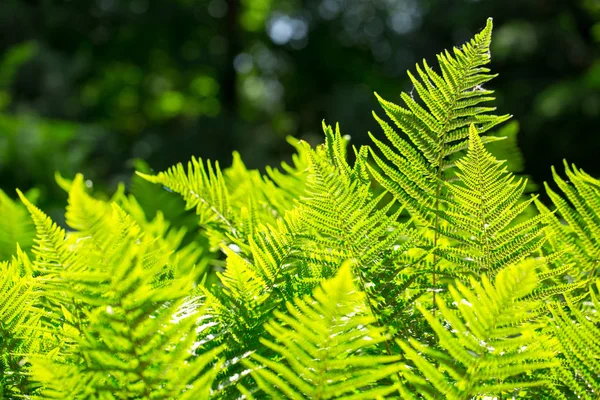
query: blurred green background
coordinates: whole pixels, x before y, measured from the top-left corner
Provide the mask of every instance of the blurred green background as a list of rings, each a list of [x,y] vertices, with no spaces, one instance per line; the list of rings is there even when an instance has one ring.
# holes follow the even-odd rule
[[[433,62],[438,51],[462,43],[483,27],[488,16],[494,17],[493,70],[500,74],[489,87],[497,90],[499,112],[513,114],[520,127],[518,142],[525,157],[525,172],[538,183],[548,179],[551,165],[560,165],[563,157],[600,177],[600,134],[600,0],[78,0],[0,0],[0,187],[12,195],[14,188],[40,188],[40,202],[50,207],[64,200],[54,180],[54,170],[68,177],[83,171],[90,185],[111,191],[119,181],[129,182],[137,158],[159,171],[192,155],[219,160],[226,166],[237,148],[249,167],[261,167],[288,158],[292,149],[284,140],[289,134],[312,142],[321,142],[320,121],[340,122],[343,133],[351,134],[354,144],[367,143],[367,131],[379,132],[369,112],[377,108],[373,90],[390,100],[399,101],[399,92],[412,90],[405,71],[424,58]]]

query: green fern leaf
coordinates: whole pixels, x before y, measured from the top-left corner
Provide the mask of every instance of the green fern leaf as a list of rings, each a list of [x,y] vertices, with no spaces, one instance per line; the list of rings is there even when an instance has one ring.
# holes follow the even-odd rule
[[[566,296],[566,301],[564,305],[556,303],[549,306],[553,318],[551,330],[560,343],[561,353],[563,357],[561,365],[555,372],[557,385],[563,394],[572,397],[587,399],[597,398],[600,391],[600,380],[597,373],[600,368],[600,330],[592,318],[600,308],[600,302],[591,288],[589,292],[591,310],[584,310],[578,305],[571,296]]]
[[[438,299],[440,318],[436,317],[421,305],[419,309],[432,328],[439,342],[438,349],[427,346],[414,339],[399,344],[422,376],[410,371],[404,374],[409,383],[426,398],[436,398],[440,395],[448,399],[470,399],[484,396],[515,395],[523,388],[549,385],[549,374],[534,374],[539,371],[558,366],[558,362],[555,358],[555,344],[552,338],[543,332],[545,324],[542,303],[530,297],[540,282],[532,260],[504,268],[496,275],[493,284],[485,274],[480,278],[471,278],[469,287],[458,281],[448,289],[454,306],[447,305],[445,301]]]
[[[565,221],[566,225],[554,220],[552,232],[550,239],[558,250],[566,250],[568,255],[567,260],[577,262],[577,269],[570,272],[579,278],[588,279],[595,274],[600,263],[600,180],[596,179],[574,166],[569,166],[565,161],[565,171],[568,181],[563,180],[553,167],[552,171],[554,179],[564,196],[559,195],[545,182],[546,190],[550,198],[557,208],[557,212]],[[544,211],[542,204],[538,207]]]
[[[8,262],[0,263],[0,398],[19,398],[34,393],[37,385],[31,381],[28,371],[28,354],[44,353],[50,343],[42,337],[40,321],[43,315],[43,309],[37,307],[38,297],[37,282],[31,275],[31,266],[26,254],[17,248],[17,256]]]
[[[453,56],[447,51],[438,55],[441,76],[424,61],[422,66],[416,65],[417,75],[408,74],[423,105],[406,93],[401,94],[405,107],[399,106],[377,97],[385,112],[409,139],[412,145],[396,133],[386,122],[375,116],[393,147],[388,146],[371,135],[373,141],[382,153],[383,159],[375,152],[371,152],[380,170],[371,169],[376,179],[416,216],[434,225],[435,211],[439,209],[439,201],[444,198],[442,182],[448,178],[452,159],[468,146],[469,126],[474,125],[480,135],[509,118],[509,115],[497,116],[488,113],[495,109],[481,105],[492,100],[493,91],[484,89],[480,86],[495,77],[485,66],[490,60],[489,48],[491,40],[492,22],[490,17],[485,28],[470,41],[460,48],[454,48]],[[481,138],[484,142],[500,140],[496,137],[488,136]]]
[[[154,238],[147,236],[126,212],[113,203],[112,208],[112,224],[108,224],[111,234],[99,233],[101,237],[112,237],[103,257],[88,258],[86,270],[66,271],[62,276],[73,285],[68,296],[77,299],[85,311],[85,324],[76,323],[77,315],[63,309],[64,318],[78,331],[71,336],[76,344],[67,346],[71,358],[55,361],[48,356],[34,361],[32,375],[45,386],[42,395],[48,398],[123,398],[158,399],[207,397],[219,367],[213,360],[221,350],[217,348],[201,356],[193,356],[196,322],[202,311],[195,300],[187,297],[193,285],[193,275],[170,281],[157,281],[157,277],[162,276],[170,254],[159,254],[154,246]],[[61,376],[66,382],[58,381]]]
[[[385,340],[384,330],[373,326],[375,320],[368,310],[365,298],[353,282],[350,262],[338,269],[338,273],[315,290],[313,299],[308,296],[287,304],[287,313],[274,311],[275,319],[267,324],[266,330],[275,339],[261,339],[262,344],[278,355],[271,360],[257,353],[251,355],[252,361],[244,359],[243,363],[251,369],[251,374],[264,394],[272,398],[315,399],[350,399],[382,397],[397,390],[394,384],[375,386],[377,382],[390,378],[403,367],[396,362],[399,357],[377,354],[375,346]]]
[[[542,224],[546,217],[542,214],[515,224],[515,221],[536,198],[520,202],[527,184],[526,180],[517,179],[503,167],[503,163],[495,159],[485,148],[474,125],[471,125],[468,151],[466,156],[456,162],[458,183],[446,184],[449,196],[445,209],[439,211],[439,216],[448,222],[448,228],[440,229],[443,234],[456,240],[459,244],[455,246],[439,248],[438,253],[453,262],[464,271],[478,274],[485,273],[493,277],[497,271],[528,256],[540,248],[543,243]]]
[[[397,222],[402,209],[393,203],[381,205],[384,194],[376,196],[372,192],[370,182],[365,176],[366,150],[355,151],[358,156],[354,165],[349,165],[346,154],[347,141],[341,134],[338,126],[335,130],[324,124],[323,128],[326,138],[324,145],[314,150],[307,150],[309,162],[305,196],[301,200],[297,215],[307,229],[302,249],[304,263],[298,273],[299,282],[309,290],[326,278],[334,275],[339,265],[349,259],[356,263],[360,289],[366,293],[375,315],[384,324],[402,322],[398,315],[416,298],[411,296],[420,280],[419,268],[426,251],[417,247],[429,245],[421,236],[409,228],[410,224]],[[388,293],[385,299],[381,293]],[[412,248],[412,254],[407,253]]]

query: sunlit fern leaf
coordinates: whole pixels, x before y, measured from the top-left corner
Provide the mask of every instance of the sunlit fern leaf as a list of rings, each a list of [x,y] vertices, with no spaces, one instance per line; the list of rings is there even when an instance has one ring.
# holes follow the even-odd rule
[[[413,247],[413,253],[418,253],[417,247],[424,244],[417,233],[409,229],[409,224],[397,222],[402,209],[391,203],[381,205],[384,194],[377,196],[373,195],[369,181],[364,177],[366,159],[361,151],[354,165],[350,166],[346,158],[347,139],[342,136],[338,126],[335,131],[331,127],[323,124],[326,139],[324,145],[308,152],[310,162],[305,195],[299,202],[298,217],[308,229],[302,257],[306,263],[298,272],[298,280],[310,290],[323,279],[332,276],[344,260],[350,259],[355,261],[361,290],[365,291],[376,316],[385,324],[392,323],[398,320],[398,307],[411,283],[417,282],[418,264],[423,260],[413,254],[409,255],[407,250]]]
[[[283,172],[272,168],[268,169],[267,175],[261,175],[257,170],[248,170],[235,152],[233,165],[222,173],[217,163],[213,164],[194,158],[188,163],[187,171],[181,163],[158,175],[137,174],[153,183],[158,183],[182,196],[186,202],[188,208],[195,208],[200,218],[200,225],[206,230],[213,250],[218,250],[223,244],[228,245],[246,246],[261,225],[273,225],[295,206],[294,200],[303,192],[305,170],[302,150],[294,158],[294,166],[282,164]]]
[[[149,220],[153,219],[159,210],[170,223],[176,226],[183,226],[190,230],[197,227],[197,218],[193,213],[186,212],[184,200],[180,197],[174,195],[160,186],[153,184],[140,176],[136,174],[131,178],[131,182],[128,187],[130,195],[134,197],[144,211],[145,216]],[[152,174],[152,170],[149,165],[142,160],[138,159],[133,161],[135,170],[148,175]]]
[[[266,284],[266,290],[277,292],[279,297],[288,300],[296,294],[291,277],[296,271],[302,244],[301,233],[305,231],[305,227],[299,217],[297,210],[293,210],[277,221],[276,225],[269,225],[261,226],[254,236],[249,239],[249,250],[256,269]]]
[[[587,313],[596,314],[600,308],[600,303],[594,290],[590,289],[589,296],[592,309],[585,311],[568,295],[564,304],[555,303],[549,306],[553,318],[550,324],[551,331],[559,341],[562,355],[560,368],[555,369],[557,387],[565,398],[596,399],[600,390],[600,378],[598,374],[600,370],[600,329]]]
[[[549,254],[554,258],[555,270],[562,269],[563,271],[557,281],[567,282],[580,285],[582,290],[578,291],[577,296],[586,296],[588,289],[590,274],[590,267],[594,268],[593,259],[591,266],[589,256],[581,246],[577,244],[577,236],[573,234],[569,227],[559,218],[555,212],[550,211],[548,207],[540,201],[536,199],[535,204],[539,213],[546,216],[544,229],[545,243],[541,250],[543,254]]]
[[[265,291],[267,285],[257,272],[254,269],[253,265],[244,259],[229,248],[224,248],[224,251],[227,256],[227,262],[225,270],[223,273],[218,272],[217,274],[226,291],[228,291],[228,298],[232,299],[231,306],[237,308],[238,312],[247,313],[252,313],[256,307],[261,305],[269,295]],[[231,309],[232,314],[237,312]]]
[[[35,228],[33,222],[26,209],[23,205],[14,201],[0,189],[0,261],[8,261],[16,253],[17,243],[23,251],[29,252],[33,244],[33,240],[35,236]],[[35,193],[27,194],[33,200]]]
[[[60,227],[38,208],[29,201],[21,191],[17,190],[17,193],[28,210],[35,225],[36,231],[36,236],[32,250],[34,257],[32,265],[33,275],[43,277],[47,288],[44,292],[43,296],[46,301],[45,305],[55,311],[59,309],[62,302],[66,301],[62,289],[69,284],[60,276],[64,271],[70,268],[76,268],[82,265],[81,261],[83,257],[83,253],[76,253],[71,251],[70,247],[73,243],[67,242],[67,236],[64,230]],[[51,286],[53,290],[49,290]]]
[[[259,339],[264,333],[264,324],[270,317],[273,310],[286,300],[291,300],[296,293],[292,278],[297,261],[293,256],[300,248],[297,233],[301,229],[293,213],[289,213],[274,226],[262,226],[249,241],[249,248],[245,253],[234,245],[223,248],[227,258],[224,272],[217,272],[221,284],[200,288],[207,300],[207,311],[203,325],[207,330],[201,334],[208,339],[201,339],[201,350],[210,349],[221,343],[227,344],[223,354],[226,360],[223,368],[217,379],[216,386],[218,397],[227,398],[236,395],[235,384],[245,378],[240,360],[247,358],[248,354],[260,347]]]
[[[168,254],[158,255],[153,245],[154,238],[142,232],[133,219],[113,203],[113,222],[108,228],[115,239],[102,258],[98,257],[88,260],[88,273],[64,273],[76,290],[85,286],[86,293],[70,293],[86,306],[86,324],[75,327],[80,331],[72,355],[79,357],[79,362],[61,363],[46,358],[34,362],[33,376],[45,384],[43,395],[52,398],[137,398],[143,399],[207,398],[214,378],[218,371],[218,365],[214,366],[214,358],[221,350],[217,348],[202,356],[193,356],[192,352],[196,337],[197,320],[202,314],[202,308],[188,297],[194,282],[191,275],[157,285],[156,277],[161,275],[169,258]],[[66,382],[55,380],[65,369],[72,375]]]
[[[456,162],[458,183],[446,184],[449,196],[445,202],[448,206],[438,212],[439,216],[448,222],[448,228],[441,229],[443,234],[458,241],[458,246],[445,247],[435,250],[441,255],[453,262],[466,273],[484,273],[491,277],[500,269],[507,265],[512,264],[538,250],[543,243],[542,224],[546,216],[541,214],[518,223],[514,222],[536,198],[521,201],[527,182],[522,178],[517,180],[514,175],[508,172],[503,161],[496,160],[485,148],[474,125],[471,125],[468,151],[466,155]]]
[[[82,175],[78,174],[73,180],[67,184],[65,179],[61,177],[62,185],[68,192],[68,202],[66,216],[66,221],[70,228],[75,230],[69,234],[76,238],[76,243],[91,240],[96,248],[102,253],[111,242],[112,228],[115,215],[112,211],[111,203],[116,202],[126,211],[147,234],[155,238],[154,245],[157,250],[169,254],[173,254],[173,258],[177,258],[178,269],[171,272],[177,276],[188,273],[193,270],[200,275],[206,267],[206,260],[202,259],[203,249],[196,243],[190,243],[184,246],[182,244],[186,231],[186,227],[176,228],[171,226],[170,222],[166,221],[161,211],[157,211],[153,219],[149,220],[146,216],[144,211],[134,197],[125,195],[122,190],[118,190],[110,200],[99,200],[89,194]]]
[[[579,264],[577,274],[584,278],[598,273],[597,269],[600,264],[600,180],[596,179],[574,166],[569,166],[565,161],[565,172],[568,180],[562,179],[553,167],[552,171],[554,179],[559,188],[563,193],[563,197],[556,192],[546,183],[546,191],[557,209],[558,215],[565,221],[566,225],[555,221],[553,231],[560,238],[559,245],[563,244],[570,245],[569,253]]]
[[[545,324],[544,306],[540,300],[530,299],[540,282],[535,270],[535,261],[529,260],[500,270],[493,282],[485,275],[477,278],[470,278],[469,287],[458,281],[448,289],[453,303],[449,306],[442,298],[438,299],[439,317],[435,316],[423,307],[418,307],[433,329],[438,341],[437,348],[429,347],[414,339],[400,343],[407,357],[420,373],[406,371],[404,375],[415,391],[422,394],[424,398],[466,399],[501,396],[515,396],[524,388],[549,385],[551,374],[545,370],[560,365],[555,358],[555,344],[552,338],[542,331]]]
[[[436,72],[424,61],[422,66],[416,65],[417,76],[408,73],[420,102],[407,93],[401,93],[404,107],[392,103],[377,97],[387,115],[408,138],[410,143],[396,133],[392,127],[375,115],[385,134],[391,143],[391,147],[371,136],[381,155],[373,150],[372,154],[379,169],[371,168],[372,172],[381,185],[416,216],[432,224],[435,217],[432,213],[439,208],[439,200],[444,197],[442,182],[450,176],[447,170],[452,167],[451,161],[468,147],[469,126],[474,125],[480,135],[511,117],[509,115],[498,116],[490,114],[495,108],[481,105],[494,99],[492,90],[483,89],[481,85],[495,77],[485,65],[490,62],[490,47],[492,28],[491,17],[482,31],[460,48],[454,48],[453,54],[446,51],[437,56],[441,73]],[[499,140],[496,136],[482,137],[483,142]]]
[[[389,379],[388,384],[375,385],[393,376],[403,367],[397,362],[400,357],[383,355],[374,347],[385,341],[385,331],[373,326],[375,320],[369,311],[364,294],[355,286],[350,262],[337,269],[338,273],[315,290],[314,297],[299,298],[287,304],[287,313],[276,311],[272,314],[276,317],[265,326],[271,338],[260,339],[263,345],[277,354],[270,359],[257,353],[242,362],[248,367],[262,392],[257,398],[267,396],[277,399],[341,399],[378,398],[397,391],[397,387]]]
[[[29,379],[27,355],[47,351],[47,343],[41,334],[40,319],[43,313],[43,309],[37,307],[37,287],[38,283],[31,275],[31,269],[30,262],[25,253],[17,248],[17,256],[10,261],[0,263],[0,398],[7,399],[19,398],[34,392],[36,385]]]

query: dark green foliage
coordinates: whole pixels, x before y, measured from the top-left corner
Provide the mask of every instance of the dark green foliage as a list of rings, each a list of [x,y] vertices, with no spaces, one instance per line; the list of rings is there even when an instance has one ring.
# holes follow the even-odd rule
[[[36,229],[30,257],[13,242],[31,246],[30,223],[21,207],[5,197],[2,211],[15,213],[3,229],[8,260],[0,265],[0,364],[3,374],[0,398],[25,396],[52,399],[284,399],[402,399],[547,398],[594,397],[598,390],[599,327],[596,272],[600,242],[600,183],[582,171],[567,167],[570,184],[555,175],[564,197],[547,188],[559,211],[554,215],[534,197],[525,197],[526,180],[516,177],[484,145],[501,138],[483,134],[509,117],[491,115],[492,91],[479,87],[493,77],[488,68],[492,21],[466,45],[438,55],[439,70],[417,65],[418,79],[411,75],[418,97],[402,94],[406,108],[381,100],[382,105],[401,133],[376,116],[391,145],[372,135],[377,150],[351,147],[339,129],[323,124],[325,143],[315,147],[291,139],[298,152],[292,163],[261,172],[248,169],[237,153],[229,169],[195,157],[185,168],[180,164],[155,175],[140,171],[134,190],[141,201],[121,187],[109,198],[93,197],[81,174],[70,180],[57,175],[58,184],[68,193],[65,230],[18,191]],[[171,197],[180,195],[199,225],[192,226]],[[160,193],[143,184],[141,178],[158,185]],[[207,253],[205,244],[220,255]]]
[[[0,261],[9,261],[14,254],[15,256],[18,243],[23,250],[29,252],[33,244],[33,240],[35,236],[35,231],[33,223],[27,211],[23,205],[16,203],[8,196],[4,192],[0,190],[0,215],[3,216],[0,222]],[[33,199],[35,194],[33,192],[29,197]]]

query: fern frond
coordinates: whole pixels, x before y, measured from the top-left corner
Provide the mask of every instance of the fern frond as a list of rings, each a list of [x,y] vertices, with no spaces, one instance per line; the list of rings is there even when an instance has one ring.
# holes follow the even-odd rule
[[[30,213],[36,228],[36,239],[34,240],[33,253],[35,257],[34,265],[36,274],[49,275],[54,275],[58,274],[64,269],[69,267],[72,261],[73,255],[67,248],[65,231],[57,225],[46,215],[38,208],[29,201],[21,191],[17,190],[19,196]]]
[[[188,163],[187,170],[180,164],[153,176],[137,172],[139,176],[153,183],[158,183],[182,196],[186,202],[187,208],[195,208],[200,218],[200,225],[206,229],[213,250],[217,250],[223,245],[247,246],[249,239],[264,225],[276,225],[295,205],[295,200],[303,192],[305,171],[302,145],[294,144],[300,150],[294,157],[294,166],[282,164],[284,172],[271,168],[267,169],[267,175],[261,175],[257,170],[248,170],[237,153],[234,153],[234,165],[222,172],[217,163],[213,164],[194,158]]]
[[[559,341],[562,357],[561,366],[555,370],[556,380],[558,387],[565,395],[585,399],[597,398],[600,391],[600,381],[598,374],[600,367],[600,330],[597,324],[592,321],[588,313],[595,314],[600,308],[600,303],[592,289],[590,289],[591,304],[592,309],[587,312],[581,309],[571,296],[567,296],[564,305],[556,303],[549,305],[553,318],[551,325],[551,331]]]
[[[433,70],[425,61],[416,67],[417,74],[408,73],[421,102],[406,93],[402,93],[403,107],[377,97],[386,114],[409,139],[412,145],[404,139],[384,121],[374,115],[393,147],[385,144],[371,135],[372,139],[382,156],[373,151],[372,154],[379,170],[371,168],[372,173],[382,186],[414,214],[429,224],[434,225],[435,213],[439,208],[439,201],[444,197],[442,182],[450,176],[451,160],[468,147],[469,126],[474,125],[480,135],[509,118],[509,115],[497,116],[489,113],[496,108],[481,105],[492,100],[493,91],[484,89],[480,86],[495,77],[486,66],[490,61],[490,47],[492,28],[491,17],[482,31],[460,48],[454,48],[453,55],[446,51],[437,56],[441,74]],[[496,137],[484,136],[482,142],[500,140]]]
[[[451,306],[438,298],[439,318],[420,305],[419,309],[432,328],[439,342],[438,348],[429,347],[414,339],[400,343],[407,357],[423,376],[418,375],[414,372],[405,372],[405,377],[415,390],[430,399],[440,395],[450,399],[465,399],[516,394],[523,388],[548,385],[550,373],[533,374],[540,371],[558,366],[552,338],[542,331],[545,325],[543,304],[538,300],[530,298],[540,281],[530,260],[502,269],[496,276],[493,282],[485,275],[480,278],[471,278],[469,287],[458,281],[448,289],[453,302]]]
[[[551,239],[555,245],[564,249],[567,245],[569,257],[577,263],[578,271],[572,270],[579,278],[588,279],[592,276],[597,274],[597,269],[600,262],[600,180],[596,179],[574,166],[570,166],[565,162],[565,172],[568,180],[563,180],[553,167],[552,169],[553,177],[560,190],[563,192],[563,197],[555,191],[545,182],[546,191],[557,209],[558,214],[565,221],[566,225],[554,220],[552,233],[557,236]]]
[[[113,203],[112,241],[103,258],[91,258],[85,274],[77,271],[64,273],[76,292],[69,294],[84,304],[86,323],[75,327],[79,332],[75,335],[76,344],[71,351],[75,360],[66,363],[54,362],[46,358],[34,362],[33,376],[45,384],[42,394],[49,398],[77,398],[81,397],[158,399],[207,397],[213,380],[218,371],[218,365],[213,362],[220,349],[215,349],[202,356],[193,356],[197,319],[202,313],[201,308],[187,298],[194,282],[191,275],[177,280],[157,282],[156,278],[161,276],[169,259],[169,254],[159,255],[153,245],[154,239],[142,233],[131,217]],[[66,383],[56,380],[63,373],[72,374]],[[68,310],[64,310],[66,321],[73,319]]]
[[[471,125],[468,151],[466,156],[456,162],[458,183],[446,184],[449,196],[446,209],[439,211],[439,216],[448,222],[448,228],[440,230],[443,234],[456,240],[458,245],[439,249],[438,253],[456,264],[464,271],[478,274],[485,273],[492,278],[497,271],[507,265],[515,263],[534,252],[543,244],[542,223],[547,216],[541,214],[518,223],[514,222],[536,198],[521,201],[527,182],[522,179],[517,179],[503,167],[503,162],[495,159],[485,148],[474,125]]]
[[[249,368],[261,391],[272,398],[321,399],[379,398],[396,391],[397,387],[393,384],[375,386],[376,382],[384,381],[403,368],[397,362],[399,357],[378,354],[375,346],[385,340],[384,330],[373,326],[375,319],[369,312],[364,295],[355,285],[350,262],[339,268],[334,277],[324,282],[314,293],[314,297],[308,296],[287,304],[287,313],[274,311],[275,319],[266,324],[266,330],[274,339],[260,339],[264,346],[277,354],[271,359],[256,353],[251,355],[252,360],[243,360],[244,364]]]
[[[158,183],[181,195],[186,202],[186,209],[195,208],[200,220],[200,224],[205,224],[218,229],[223,229],[235,235],[235,229],[233,225],[229,191],[225,183],[222,171],[217,163],[205,162],[200,159],[193,158],[188,162],[187,171],[181,163],[171,168],[154,176],[137,172],[141,177],[153,183]]]
[[[40,321],[43,316],[43,309],[38,307],[38,282],[32,277],[30,262],[26,254],[17,248],[17,256],[8,262],[0,263],[0,398],[19,398],[34,393],[37,385],[31,382],[28,370],[29,362],[27,358],[29,354],[43,353],[48,350],[51,342],[43,337]]]
[[[364,174],[366,161],[364,151],[357,151],[357,162],[351,167],[346,158],[346,140],[337,127],[335,133],[331,126],[323,125],[326,138],[324,146],[308,152],[310,162],[306,186],[306,195],[300,200],[299,217],[308,229],[303,250],[305,264],[299,272],[298,279],[310,289],[324,278],[332,276],[343,261],[349,259],[356,263],[361,290],[365,291],[377,315],[388,322],[395,319],[398,300],[406,296],[404,283],[417,279],[407,272],[418,263],[418,257],[405,254],[410,247],[416,252],[416,247],[424,243],[417,234],[409,229],[409,224],[397,222],[402,209],[391,203],[381,206],[383,194],[375,197]],[[389,293],[386,304],[379,294],[383,292]]]
[[[300,229],[294,213],[289,213],[274,226],[262,226],[249,241],[249,248],[244,252],[234,245],[223,248],[227,258],[224,272],[217,272],[221,284],[200,288],[207,300],[207,312],[203,318],[206,331],[202,332],[203,336],[212,338],[200,340],[199,351],[206,351],[222,343],[226,345],[223,355],[226,361],[216,383],[217,396],[228,398],[236,393],[234,385],[240,382],[245,376],[240,360],[247,358],[250,353],[260,347],[259,339],[264,333],[264,324],[271,316],[271,312],[284,301],[293,299],[297,290],[293,279],[298,261],[294,257],[300,248],[298,233]]]

